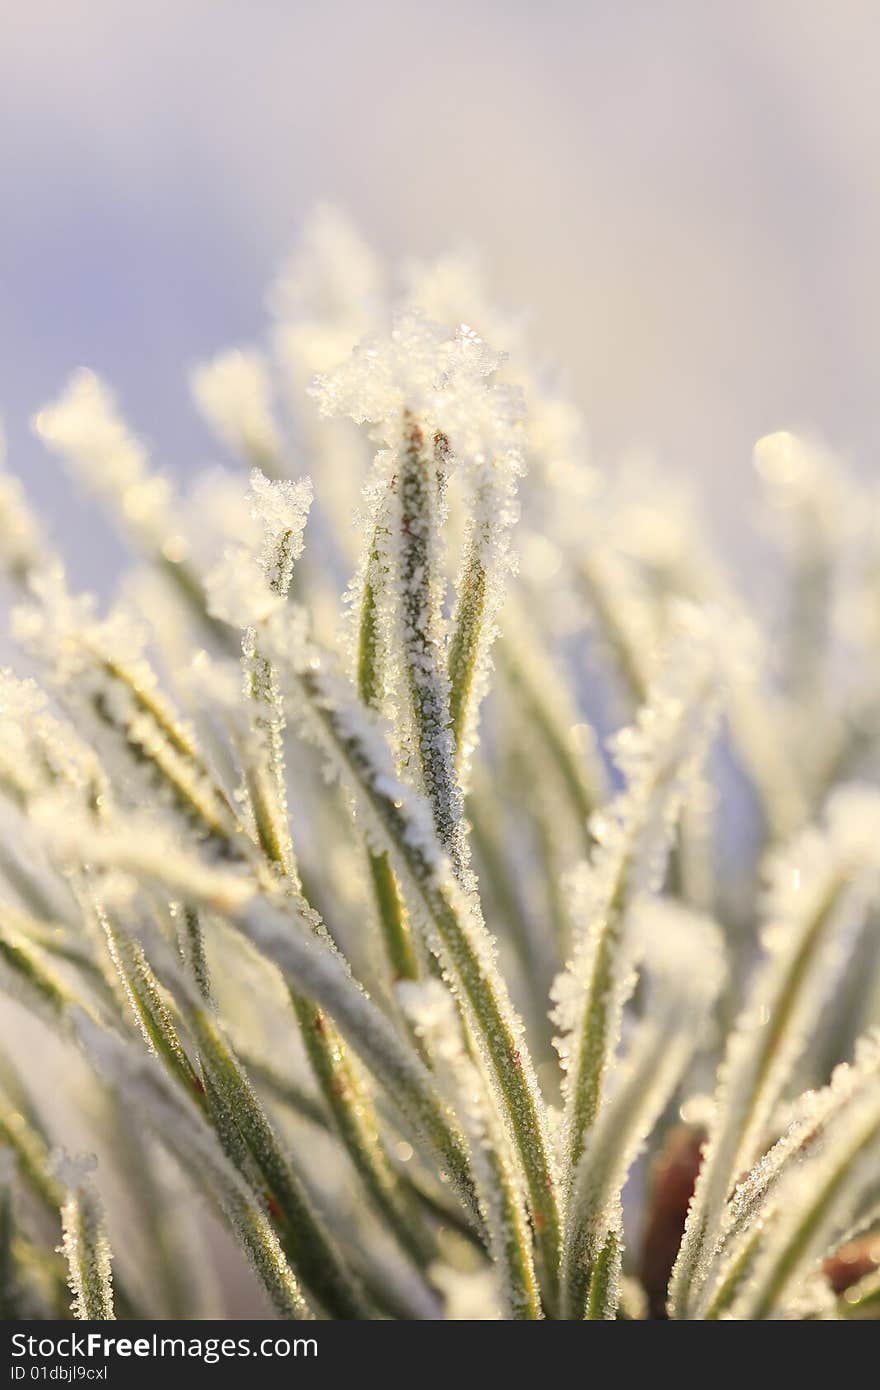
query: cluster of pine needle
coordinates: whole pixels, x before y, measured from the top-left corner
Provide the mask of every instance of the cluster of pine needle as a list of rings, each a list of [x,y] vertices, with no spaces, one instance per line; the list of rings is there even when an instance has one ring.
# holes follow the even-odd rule
[[[14,472],[0,471],[0,552],[17,667],[0,673],[0,984],[5,992],[0,1039],[0,1307],[5,1318],[227,1317],[260,1307],[282,1318],[820,1319],[870,1316],[880,1309],[880,820],[880,500],[817,445],[780,432],[756,446],[775,599],[752,607],[716,555],[684,488],[648,465],[595,466],[579,412],[532,349],[522,322],[491,303],[474,260],[455,255],[390,276],[340,216],[321,210],[272,291],[268,349],[228,351],[191,372],[193,399],[228,457],[184,492],[123,419],[108,386],[85,370],[33,418],[36,435],[121,527],[132,559],[111,607],[78,590]]]

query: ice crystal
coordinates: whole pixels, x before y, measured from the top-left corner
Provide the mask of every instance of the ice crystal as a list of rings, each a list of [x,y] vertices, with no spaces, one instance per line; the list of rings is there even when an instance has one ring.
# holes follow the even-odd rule
[[[630,1169],[682,1077],[701,1040],[710,1011],[719,994],[726,971],[718,926],[667,901],[644,899],[633,907],[633,927],[647,980],[647,1008],[620,1061],[611,1091],[591,1128],[573,1177],[569,1206],[566,1261],[564,1268],[565,1296],[570,1315],[609,1316],[601,1287],[601,1254],[613,1242],[613,1259],[619,1259],[623,1238],[619,1201]]]
[[[844,1105],[828,1123],[813,1153],[800,1165],[789,1167],[774,1190],[770,1211],[763,1216],[774,1238],[756,1253],[740,1291],[731,1308],[733,1316],[743,1318],[778,1316],[819,1261],[859,1231],[862,1221],[869,1225],[876,1219],[877,1164],[880,1153],[880,1084],[875,1080],[859,1095],[857,1104]]]
[[[257,546],[241,545],[226,547],[223,560],[208,574],[206,588],[211,612],[235,628],[259,627],[274,613],[283,608],[290,585],[295,561],[302,552],[304,531],[312,498],[311,481],[270,481],[256,468],[251,475],[249,496],[246,503],[251,518],[256,524]]]
[[[290,586],[294,563],[303,550],[303,537],[313,494],[311,482],[307,477],[297,481],[271,482],[256,468],[250,477],[250,506],[251,516],[259,526],[262,537],[261,565],[269,587],[274,592],[286,595]]]
[[[68,1191],[61,1212],[63,1235],[62,1251],[67,1261],[69,1286],[73,1296],[72,1313],[75,1318],[85,1320],[114,1319],[114,1309],[110,1248],[104,1228],[103,1208],[90,1175],[97,1162],[93,1159],[74,1160],[64,1154],[56,1163],[56,1176]]]
[[[445,435],[453,454],[467,460],[504,442],[512,418],[522,411],[515,392],[507,388],[489,385],[486,380],[504,360],[464,323],[452,332],[415,311],[398,311],[388,335],[369,337],[359,343],[349,360],[333,372],[318,377],[313,393],[324,415],[347,414],[357,422],[389,427],[390,442],[399,440],[399,424],[405,411],[427,418],[433,429]]]
[[[825,833],[812,828],[802,833],[788,853],[774,861],[763,942],[765,955],[745,1008],[731,1034],[719,1074],[715,1113],[672,1289],[673,1298],[681,1308],[695,1282],[700,1285],[708,1276],[709,1238],[737,1174],[754,1159],[781,1091],[808,1042],[809,1029],[853,950],[852,942],[878,881],[877,835],[880,830],[880,800],[873,788],[854,787],[839,789],[828,803]]]
[[[683,607],[663,664],[664,670],[635,723],[615,737],[614,754],[626,786],[609,806],[593,815],[591,830],[596,843],[590,862],[577,871],[570,886],[578,927],[572,963],[554,986],[555,1018],[561,1030],[557,1045],[566,1073],[566,1154],[573,1171],[579,1162],[587,1130],[598,1113],[608,1070],[617,1044],[623,1007],[634,983],[637,948],[630,926],[632,905],[645,893],[655,893],[661,885],[665,861],[681,808],[697,777],[718,715],[718,657],[708,615]]]
[[[498,1276],[503,1306],[507,1316],[532,1318],[540,1316],[540,1301],[533,1263],[527,1215],[523,1195],[505,1133],[493,1115],[492,1100],[468,1052],[453,1000],[438,980],[430,980],[423,984],[403,982],[398,990],[417,1035],[429,1051],[437,1073],[457,1113],[461,1115],[469,1142],[481,1212],[489,1237],[491,1253]]]

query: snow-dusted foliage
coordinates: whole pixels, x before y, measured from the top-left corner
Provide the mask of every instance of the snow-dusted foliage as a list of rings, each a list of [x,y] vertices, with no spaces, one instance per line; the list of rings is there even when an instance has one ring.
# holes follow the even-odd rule
[[[90,1162],[84,1159],[75,1160],[65,1156],[55,1163],[56,1176],[67,1191],[61,1210],[63,1238],[61,1250],[67,1262],[69,1287],[72,1295],[72,1313],[75,1318],[86,1320],[114,1319],[114,1311],[110,1247],[105,1233],[103,1207],[89,1175]]]
[[[863,1317],[876,1310],[880,1216],[880,788],[880,505],[821,447],[781,431],[755,449],[779,591],[778,623],[729,576],[683,488],[648,465],[603,468],[587,454],[585,421],[531,345],[522,318],[494,305],[475,258],[456,254],[391,275],[336,211],[319,211],[273,289],[266,347],[227,350],[191,370],[191,394],[227,461],[183,492],[121,415],[109,386],[84,370],[34,416],[34,431],[122,533],[135,564],[110,604],[80,591],[10,464],[0,466],[0,563],[20,669],[0,671],[0,987],[11,1002],[0,1018],[0,1312],[11,1317],[235,1316],[234,1290],[250,1277],[279,1318],[634,1318],[663,1305],[681,1319]],[[670,1191],[659,1156],[675,1146],[693,1156],[694,1192]],[[226,1279],[212,1283],[210,1210],[227,1229]]]
[[[102,497],[124,517],[126,524],[158,548],[174,535],[171,485],[166,479],[150,470],[148,452],[144,444],[131,433],[118,411],[112,392],[95,374],[81,369],[72,376],[60,398],[42,408],[33,419],[33,428],[50,450],[62,457],[78,481]]]

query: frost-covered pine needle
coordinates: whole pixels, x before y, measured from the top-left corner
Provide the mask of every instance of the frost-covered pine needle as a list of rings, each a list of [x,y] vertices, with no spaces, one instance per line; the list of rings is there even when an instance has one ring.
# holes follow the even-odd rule
[[[129,430],[119,413],[112,393],[97,375],[82,369],[73,375],[58,400],[43,407],[33,418],[33,429],[48,448],[62,456],[81,483],[93,490],[124,517],[126,523],[152,547],[161,548],[174,533],[171,483],[150,470],[147,449]]]
[[[512,1136],[527,1188],[550,1299],[555,1301],[559,1232],[556,1179],[545,1115],[519,1019],[512,1008],[494,958],[493,946],[471,896],[463,889],[437,836],[431,806],[398,779],[390,749],[378,724],[356,700],[349,686],[325,666],[319,653],[300,636],[300,642],[288,647],[288,657],[302,689],[304,728],[324,748],[358,800],[377,848],[387,851],[425,936],[426,947],[437,956],[462,1008]]]
[[[708,1015],[719,994],[725,972],[721,939],[717,925],[667,901],[646,899],[634,905],[632,927],[647,975],[647,1008],[618,1065],[613,1088],[590,1131],[574,1176],[569,1203],[563,1272],[565,1305],[570,1316],[583,1316],[584,1308],[596,1308],[588,1316],[615,1316],[617,1302],[598,1299],[596,1287],[603,1275],[598,1265],[608,1242],[621,1243],[619,1200],[631,1166],[679,1082],[704,1033]]]
[[[827,1087],[803,1093],[794,1104],[794,1115],[780,1137],[737,1185],[722,1218],[721,1235],[715,1255],[713,1277],[707,1280],[699,1304],[704,1317],[714,1318],[724,1315],[745,1281],[761,1245],[762,1229],[774,1219],[774,1213],[782,1209],[777,1197],[783,1181],[821,1148],[843,1112],[861,1108],[880,1077],[880,1038],[874,1032],[858,1040],[853,1062],[838,1065]]]
[[[730,1312],[741,1319],[767,1318],[785,1312],[806,1277],[814,1270],[817,1262],[858,1232],[863,1221],[873,1225],[877,1218],[878,1164],[880,1157],[880,1086],[876,1081],[859,1096],[857,1104],[845,1105],[828,1125],[814,1152],[803,1164],[791,1167],[774,1192],[771,1211],[765,1217],[771,1237],[762,1243]]]
[[[85,1320],[106,1320],[115,1318],[111,1265],[112,1256],[105,1228],[103,1206],[89,1173],[95,1161],[65,1157],[56,1164],[57,1176],[68,1192],[61,1210],[63,1237],[62,1250],[67,1262],[69,1287],[73,1296],[72,1313],[75,1318]]]
[[[508,1138],[495,1117],[485,1086],[467,1051],[454,1003],[439,981],[431,980],[422,985],[404,981],[399,990],[405,1010],[419,1037],[428,1048],[435,1071],[462,1118],[468,1138],[481,1210],[497,1275],[504,1315],[522,1320],[541,1317],[540,1293],[533,1264],[530,1229],[520,1181],[510,1155]]]
[[[666,856],[681,808],[697,777],[717,718],[719,669],[708,617],[697,610],[681,609],[678,629],[665,653],[664,670],[635,724],[617,736],[614,752],[627,784],[623,792],[590,822],[597,848],[571,884],[579,924],[573,959],[554,987],[555,1019],[561,1031],[557,1046],[566,1072],[565,1161],[570,1178],[577,1170],[590,1128],[598,1115],[619,1037],[623,1007],[635,981],[636,952],[630,909],[642,893],[656,892],[661,885]]]
[[[780,1093],[808,1041],[808,1030],[844,966],[878,880],[878,833],[880,829],[880,798],[873,789],[854,787],[838,790],[827,805],[825,830],[809,829],[773,864],[773,880],[764,939],[765,957],[746,1006],[730,1036],[720,1072],[714,1112],[703,1163],[671,1287],[671,1305],[678,1317],[686,1315],[693,1292],[707,1279],[719,1215],[738,1175],[753,1161]]]

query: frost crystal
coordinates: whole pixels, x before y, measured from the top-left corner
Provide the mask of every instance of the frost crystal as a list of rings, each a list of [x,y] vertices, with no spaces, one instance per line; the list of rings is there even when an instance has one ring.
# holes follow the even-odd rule
[[[270,481],[257,468],[251,473],[248,511],[257,528],[257,548],[246,546],[227,547],[222,562],[209,573],[206,583],[210,611],[224,621],[242,629],[261,626],[273,614],[283,608],[291,582],[295,561],[302,552],[304,532],[312,499],[311,483],[307,478],[293,482]]]
[[[671,1290],[674,1306],[681,1310],[708,1276],[712,1250],[706,1247],[736,1176],[753,1161],[783,1086],[807,1044],[809,1028],[846,964],[880,873],[880,798],[875,790],[856,786],[839,789],[827,805],[825,830],[807,829],[773,865],[763,941],[765,956],[745,1007],[731,1035],[719,1074],[713,1122]]]
[[[880,1156],[880,1083],[875,1079],[861,1091],[856,1104],[846,1105],[830,1120],[812,1154],[801,1165],[789,1167],[774,1191],[771,1211],[763,1217],[772,1230],[773,1240],[757,1253],[732,1309],[733,1316],[745,1319],[779,1316],[792,1296],[797,1296],[804,1281],[814,1272],[817,1262],[876,1218],[877,1167]]]
[[[590,861],[577,872],[570,885],[578,926],[573,962],[554,986],[555,1018],[562,1032],[557,1044],[566,1074],[566,1151],[574,1170],[583,1150],[586,1132],[599,1111],[607,1072],[616,1050],[623,1006],[633,986],[638,947],[630,928],[632,903],[661,886],[666,856],[680,811],[698,776],[718,714],[719,663],[709,615],[685,606],[678,613],[678,630],[667,649],[662,674],[634,725],[615,736],[614,753],[626,787],[608,808],[595,814],[590,826],[597,845]]]
[[[262,532],[262,548],[260,563],[270,589],[274,592],[286,595],[289,589],[295,560],[302,554],[304,533],[313,496],[311,481],[307,478],[296,481],[271,482],[256,468],[250,476],[250,512]]]
[[[454,454],[467,458],[475,451],[492,449],[495,430],[503,437],[512,413],[522,409],[507,389],[487,386],[485,379],[497,370],[503,358],[492,350],[465,324],[452,333],[415,312],[402,311],[396,316],[389,335],[364,339],[355,349],[349,361],[317,379],[313,392],[323,415],[347,415],[360,424],[367,422],[392,428],[390,442],[398,442],[400,423],[405,411],[428,420],[432,427],[445,435]]]
[[[69,1285],[73,1298],[71,1308],[74,1318],[85,1320],[106,1320],[115,1318],[111,1268],[111,1250],[105,1233],[103,1207],[89,1175],[98,1162],[94,1158],[74,1160],[65,1155],[60,1157],[56,1165],[56,1176],[69,1191],[61,1212],[63,1243],[60,1248],[67,1260]]]
[[[616,1258],[622,1246],[620,1199],[631,1166],[680,1081],[699,1043],[710,1011],[719,994],[726,971],[720,933],[715,924],[668,901],[642,899],[632,908],[633,926],[647,979],[647,1009],[617,1067],[610,1093],[590,1131],[574,1175],[568,1210],[564,1272],[564,1298],[568,1316],[579,1317],[599,1294],[603,1252],[612,1241]]]
[[[69,593],[62,575],[54,573],[34,585],[37,603],[19,608],[14,615],[14,628],[19,641],[46,667],[53,689],[74,721],[82,723],[104,758],[108,758],[132,801],[145,788],[157,793],[198,833],[223,840],[232,829],[229,813],[205,766],[191,730],[159,690],[157,675],[144,656],[146,634],[119,609],[101,621],[96,617],[94,600],[89,596],[75,596]]]
[[[453,1000],[440,981],[433,980],[421,985],[405,981],[399,988],[399,996],[420,1040],[428,1049],[439,1078],[463,1124],[468,1138],[482,1214],[489,1234],[491,1252],[499,1278],[506,1315],[533,1318],[540,1316],[540,1303],[531,1253],[528,1221],[521,1186],[509,1150],[509,1140],[493,1114],[491,1096],[468,1053]]]

